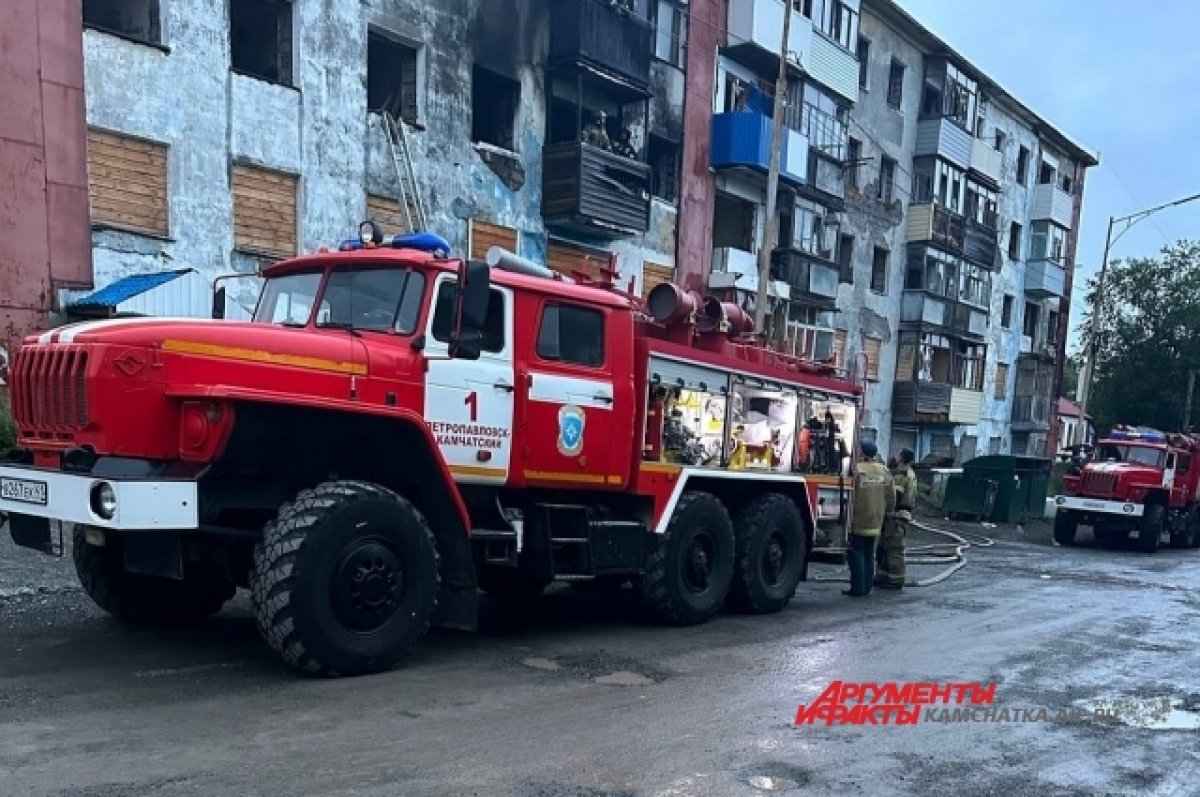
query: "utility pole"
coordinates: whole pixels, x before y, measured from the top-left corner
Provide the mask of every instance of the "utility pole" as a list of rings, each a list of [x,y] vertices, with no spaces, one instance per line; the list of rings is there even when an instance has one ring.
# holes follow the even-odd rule
[[[793,11],[792,0],[784,0],[785,11],[778,74],[776,83],[768,176],[764,240],[759,250],[758,273],[758,287],[755,305],[755,330],[760,333],[765,333],[765,322],[769,291],[771,256],[778,237],[778,220],[776,212],[778,183],[781,159],[784,106],[787,98],[788,80],[788,60],[791,19]]]
[[[1077,442],[1085,442],[1084,433],[1088,406],[1091,396],[1098,349],[1098,333],[1097,326],[1105,311],[1105,285],[1108,260],[1111,247],[1120,237],[1137,223],[1160,211],[1200,199],[1200,194],[1195,194],[1121,217],[1110,217],[1100,271],[1098,276],[1096,296],[1093,305],[1093,321],[1086,348],[1087,359],[1080,375],[1079,395],[1080,425],[1077,431],[1080,437]],[[1118,223],[1124,225],[1114,238],[1112,229]],[[1191,376],[1189,376],[1189,396],[1191,392]],[[1190,413],[1190,397],[1188,404]]]

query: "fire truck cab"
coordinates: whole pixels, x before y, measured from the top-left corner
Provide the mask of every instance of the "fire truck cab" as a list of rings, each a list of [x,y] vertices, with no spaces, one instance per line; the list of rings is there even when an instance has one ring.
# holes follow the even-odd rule
[[[494,248],[485,262],[450,259],[445,241],[428,233],[387,239],[369,222],[357,240],[270,266],[252,321],[138,318],[81,323],[27,338],[12,367],[13,404],[20,445],[0,466],[0,505],[17,545],[60,554],[67,535],[82,586],[101,609],[135,623],[179,623],[218,611],[239,587],[249,590],[258,627],[268,644],[289,664],[313,674],[354,674],[387,668],[409,651],[432,623],[467,629],[476,626],[477,588],[506,599],[530,599],[558,579],[589,589],[636,588],[651,616],[671,624],[702,623],[727,603],[763,614],[786,606],[819,543],[837,547],[848,521],[849,469],[860,389],[831,367],[766,350],[739,307],[665,284],[645,302],[615,287],[612,269],[580,271],[573,280]]]
[[[1079,524],[1091,525],[1098,543],[1116,546],[1135,532],[1139,549],[1155,553],[1163,541],[1169,541],[1173,548],[1200,547],[1200,506],[1197,502],[1200,488],[1200,440],[1187,435],[1163,433],[1155,430],[1118,426],[1105,438],[1097,442],[1089,458],[1079,467],[1068,472],[1064,478],[1064,494],[1056,498],[1054,537],[1059,544],[1068,545],[1074,542]]]

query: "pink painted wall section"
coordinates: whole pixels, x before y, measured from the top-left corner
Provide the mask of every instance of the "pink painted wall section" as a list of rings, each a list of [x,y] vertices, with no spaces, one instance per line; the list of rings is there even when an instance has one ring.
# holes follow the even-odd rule
[[[715,198],[714,180],[710,170],[710,136],[717,47],[725,37],[726,0],[691,0],[688,31],[682,162],[680,211],[677,228],[676,282],[686,288],[700,288],[706,285],[711,263],[712,224]]]
[[[0,86],[4,86],[5,110],[0,116],[0,346],[11,352],[17,341],[29,332],[44,326],[54,305],[56,287],[90,286],[92,279],[86,164],[86,128],[83,86],[82,11],[81,0],[3,0],[0,4]]]

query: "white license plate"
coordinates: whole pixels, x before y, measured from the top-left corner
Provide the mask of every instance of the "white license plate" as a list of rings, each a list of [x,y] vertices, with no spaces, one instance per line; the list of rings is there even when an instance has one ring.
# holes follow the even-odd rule
[[[45,506],[48,502],[48,486],[46,482],[11,478],[5,477],[0,477],[0,500],[5,500]]]

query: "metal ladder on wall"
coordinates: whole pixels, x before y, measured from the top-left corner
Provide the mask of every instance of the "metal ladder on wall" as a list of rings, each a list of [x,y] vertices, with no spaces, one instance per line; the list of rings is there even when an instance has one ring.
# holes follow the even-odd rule
[[[401,215],[407,226],[407,232],[417,232],[426,230],[426,217],[424,205],[417,186],[405,123],[388,112],[382,112],[381,115],[399,187],[398,199]]]

